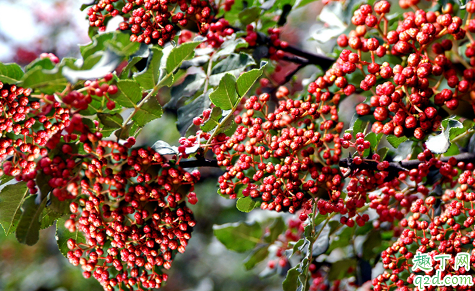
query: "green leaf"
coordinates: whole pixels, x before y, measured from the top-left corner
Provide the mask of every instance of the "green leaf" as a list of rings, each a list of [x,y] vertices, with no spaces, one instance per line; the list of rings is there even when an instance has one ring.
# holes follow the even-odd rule
[[[25,182],[21,182],[14,184],[5,186],[0,193],[0,223],[5,232],[6,236],[14,232],[17,226],[17,224],[21,216],[21,206],[24,200],[29,194],[28,188]],[[2,185],[6,182],[2,180]]]
[[[121,115],[117,113],[115,114],[101,113],[97,113],[97,115],[101,123],[107,128],[111,128],[111,129],[115,128],[119,128],[122,126],[123,120],[122,116]]]
[[[20,85],[25,88],[37,89],[41,92],[47,94],[52,94],[56,92],[62,92],[66,86],[68,82],[66,78],[62,74],[60,69],[55,69],[50,71],[44,70],[39,66],[29,71],[25,74],[20,82]]]
[[[298,252],[307,253],[308,251],[308,247],[310,243],[310,241],[306,238],[302,238],[293,245],[292,251],[292,255],[293,255]]]
[[[171,88],[171,95],[173,99],[179,99],[183,97],[190,97],[200,90],[204,83],[207,76],[201,71],[195,74],[191,74],[187,75],[182,83],[178,85]]]
[[[200,44],[201,44],[201,41],[193,41],[195,42],[190,42],[184,43],[177,47],[173,48],[167,58],[166,67],[166,71],[169,73],[173,73],[176,69],[180,67],[180,66],[183,61],[193,57],[194,53],[194,49]]]
[[[91,69],[83,69],[79,70],[65,66],[62,70],[62,75],[67,78],[67,80],[74,84],[79,80],[83,80],[98,79],[103,77],[117,68],[124,58],[120,56],[113,51],[109,49],[96,53],[102,57]],[[92,56],[97,56],[95,54]]]
[[[227,72],[221,80],[218,87],[215,91],[210,94],[210,99],[214,105],[219,107],[224,110],[229,110],[233,108],[237,101],[236,86],[236,80],[234,76],[228,73]]]
[[[388,147],[384,147],[380,149],[377,152],[380,157],[380,159],[382,162],[385,158],[389,150],[389,148]]]
[[[365,136],[365,140],[369,141],[371,145],[370,148],[374,151],[372,152],[376,151],[377,148],[380,142],[383,135],[383,133],[376,134],[373,132],[371,132]]]
[[[69,208],[70,202],[69,200],[61,201],[55,196],[54,195],[50,195],[50,203],[47,207],[59,214],[69,214],[70,212]]]
[[[114,133],[117,138],[122,140],[126,140],[127,138],[131,136],[135,136],[140,127],[139,127],[134,123],[130,122],[127,124],[122,128],[118,130],[113,130],[115,131]]]
[[[241,11],[238,16],[240,18],[239,19],[243,25],[247,25],[257,20],[258,19],[261,12],[261,9],[258,7],[254,6],[254,7],[247,8]]]
[[[297,8],[302,7],[306,5],[317,1],[315,0],[302,0],[296,3],[299,3],[293,8]]]
[[[0,185],[6,184],[8,182],[14,179],[15,177],[7,175],[3,174],[5,175],[0,176]],[[0,192],[1,194],[1,190]]]
[[[328,250],[330,241],[330,228],[329,226],[325,226],[325,227],[320,233],[313,245],[312,254],[316,257],[324,253]],[[323,226],[324,225],[318,225],[316,231],[317,229],[317,234]]]
[[[31,63],[26,66],[25,69],[26,72],[36,67],[40,67],[47,70],[51,70],[55,68],[55,64],[48,58],[42,59],[38,58]]]
[[[92,42],[88,44],[80,46],[80,52],[84,60],[88,58],[91,55],[99,51],[104,51],[106,47],[106,41],[111,40],[116,32],[110,32],[96,35],[92,38]]]
[[[159,76],[160,82],[159,80],[160,87],[166,86],[171,87],[173,84],[175,79],[174,78],[173,72],[166,73],[168,72],[166,70],[162,68],[161,70],[160,68],[160,78]],[[178,71],[176,74],[178,75]]]
[[[350,122],[350,128],[345,131],[347,132],[351,132],[353,133],[353,137],[356,138],[356,134],[364,131],[367,125],[367,122],[363,121],[357,114],[355,114]]]
[[[85,244],[86,240],[83,234],[78,229],[74,232],[70,232],[64,225],[65,225],[66,219],[62,218],[57,221],[56,226],[56,233],[55,237],[57,242],[58,248],[65,258],[66,257],[69,250],[68,246],[67,245],[67,241],[70,239],[74,239],[78,244],[80,243]]]
[[[363,259],[368,260],[372,258],[375,254],[376,249],[381,245],[381,235],[379,231],[373,231],[368,234],[368,235],[366,239],[363,244]]]
[[[373,227],[371,223],[366,223],[365,225],[356,229],[355,234],[356,236],[360,235],[364,235],[366,234],[373,229]]]
[[[389,135],[387,136],[387,140],[394,148],[398,148],[400,144],[406,141],[407,139],[408,138],[404,136],[398,137],[397,137],[393,135]]]
[[[129,56],[133,54],[139,49],[141,44],[137,42],[132,42],[131,43],[129,34],[117,32],[118,33],[115,33],[113,38],[109,40],[105,40],[105,44],[117,54],[123,56]]]
[[[314,223],[314,225],[318,225],[328,218],[328,215],[323,215],[320,213],[319,212],[315,218]]]
[[[377,149],[382,137],[383,137],[383,133],[375,134],[377,133],[371,132],[365,136],[365,140],[370,142],[370,148],[364,150],[364,156],[368,156],[371,150],[374,153]]]
[[[280,234],[282,234],[286,227],[286,225],[284,221],[281,217],[277,217],[269,228],[269,232],[268,236],[265,237],[265,241],[269,243],[273,243],[278,238]]]
[[[244,73],[237,78],[237,86],[236,86],[239,96],[245,96],[254,84],[259,78],[262,75],[264,67],[267,65],[267,62],[262,62],[261,65],[260,69],[254,69]]]
[[[331,281],[342,279],[350,275],[352,275],[348,273],[348,268],[356,266],[357,262],[355,259],[343,259],[343,260],[333,263],[328,274],[328,280]]]
[[[147,102],[140,107],[136,113],[132,118],[133,121],[135,121],[136,125],[140,127],[143,126],[149,122],[153,120],[161,117],[163,113],[161,105],[159,104],[157,99],[156,98],[152,96]]]
[[[10,84],[15,84],[21,80],[24,74],[24,73],[20,66],[16,64],[12,63],[13,64],[4,64],[0,62],[0,81],[3,82]]]
[[[460,134],[466,131],[466,130],[461,122],[453,118],[449,118],[442,121],[443,132],[438,135],[434,136],[429,136],[427,141],[425,143],[426,147],[432,152],[436,154],[441,154],[447,152],[451,144],[451,140]]]
[[[48,175],[47,175],[42,171],[38,171],[38,173],[36,179],[36,183],[39,189],[40,194],[44,197],[50,193],[50,192],[53,188],[49,185],[48,180],[49,182],[52,177]]]
[[[244,252],[253,249],[257,244],[259,242],[262,235],[262,230],[260,225],[257,221],[251,224],[246,222],[239,222],[237,223],[232,223],[221,225],[214,225],[213,228],[214,234],[217,239],[226,246],[227,249],[232,250],[238,252]]]
[[[45,229],[53,225],[56,220],[57,220],[64,215],[64,214],[56,212],[52,208],[48,207],[47,207],[45,208],[44,208],[41,214],[40,221],[40,227],[41,229]]]
[[[213,90],[209,90],[208,92],[198,97],[192,102],[186,105],[179,108],[177,112],[177,127],[181,135],[184,136],[189,127],[192,125],[193,118],[201,115],[204,110],[209,108],[210,104],[209,95]]]
[[[142,90],[140,86],[136,81],[130,80],[119,80],[117,84],[118,92],[114,95],[110,96],[114,101],[120,105],[127,108],[134,108],[138,102],[142,99]]]
[[[442,121],[442,127],[446,129],[447,133],[447,137],[448,137],[450,141],[460,135],[464,133],[468,130],[461,122],[455,119],[451,118],[447,118]]]
[[[347,247],[352,236],[353,229],[351,228],[344,228],[339,234],[334,237],[331,243],[329,249],[325,253],[329,254],[334,250],[338,248],[342,248]]]
[[[119,76],[120,79],[127,79],[132,75],[128,75],[135,69],[134,66],[140,61],[145,58],[148,58],[151,52],[147,44],[142,43],[138,51],[129,57],[128,63],[124,69],[121,72]]]
[[[40,220],[41,215],[46,203],[46,196],[39,205],[35,203],[36,198],[36,194],[35,196],[30,196],[25,199],[22,208],[22,214],[16,230],[16,237],[19,242],[29,245],[33,245],[39,240]]]
[[[299,278],[301,274],[300,266],[298,265],[288,271],[285,279],[282,284],[283,290],[284,291],[296,291],[301,284]]]
[[[257,202],[252,199],[252,198],[248,196],[246,197],[242,197],[238,199],[236,203],[236,207],[239,211],[244,212],[249,212],[254,209],[257,203]]]
[[[249,66],[257,64],[250,55],[243,53],[237,54],[233,53],[228,57],[221,61],[213,67],[209,81],[211,86],[215,86],[219,84],[221,79],[223,78],[226,73],[232,74],[237,77]]]
[[[447,150],[444,154],[444,156],[449,156],[458,155],[460,152],[460,150],[456,143],[451,143],[451,144]]]
[[[211,131],[219,125],[219,121],[222,117],[222,110],[218,107],[213,107],[210,116],[207,121],[206,120],[202,126],[201,124],[201,130],[205,132],[209,132]]]
[[[160,64],[163,54],[162,50],[157,48],[153,48],[150,50],[150,54],[148,58],[146,68],[142,71],[134,75],[134,79],[140,84],[140,86],[146,90],[152,89],[159,81]]]
[[[86,59],[84,60],[82,65],[81,68],[83,70],[88,70],[93,68],[102,58],[104,53],[101,51],[90,56]]]
[[[92,99],[92,102],[88,105],[87,109],[81,111],[81,115],[85,116],[98,114],[97,113],[97,112],[101,112],[103,110],[103,106],[102,102],[96,99]]]
[[[226,56],[232,53],[234,53],[236,49],[248,47],[248,43],[242,38],[239,38],[235,39],[231,39],[226,41],[221,45],[221,49],[213,55],[213,60],[217,60],[220,57]]]
[[[264,244],[260,246],[259,246],[253,250],[249,256],[245,259],[244,264],[246,270],[250,270],[255,267],[255,265],[267,258],[269,252],[268,250],[269,246],[268,244]]]

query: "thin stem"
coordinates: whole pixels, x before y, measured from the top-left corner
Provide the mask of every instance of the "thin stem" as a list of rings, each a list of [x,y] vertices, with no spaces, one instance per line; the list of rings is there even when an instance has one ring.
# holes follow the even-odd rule
[[[334,213],[327,218],[321,228],[315,236],[315,221],[317,214],[317,201],[314,201],[313,210],[313,216],[311,220],[312,233],[309,248],[308,247],[309,256],[308,263],[306,268],[304,271],[305,277],[303,290],[307,290],[307,285],[309,281],[309,267],[312,261],[313,255],[313,245],[318,239],[323,231],[330,220],[337,213]]]
[[[209,84],[209,79],[211,74],[212,64],[213,63],[212,59],[212,55],[211,53],[210,58],[208,65],[206,77],[204,89],[204,92],[207,92]]]

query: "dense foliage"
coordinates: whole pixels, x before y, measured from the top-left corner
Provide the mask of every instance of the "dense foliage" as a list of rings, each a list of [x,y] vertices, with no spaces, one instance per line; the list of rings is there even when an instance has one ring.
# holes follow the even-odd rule
[[[91,42],[80,47],[81,59],[60,58],[46,52],[26,66],[0,63],[0,169],[1,173],[0,222],[6,234],[15,233],[18,242],[33,246],[39,239],[40,230],[55,225],[58,248],[72,265],[81,267],[84,277],[97,279],[105,290],[148,290],[164,286],[176,255],[185,252],[197,224],[190,206],[200,203],[200,193],[194,190],[206,167],[220,168],[216,199],[234,199],[239,212],[251,212],[256,208],[290,215],[277,217],[268,224],[244,221],[214,226],[214,236],[231,251],[250,253],[243,266],[249,270],[266,261],[262,276],[283,275],[283,290],[354,290],[360,287],[376,290],[415,290],[414,279],[423,270],[412,271],[415,252],[454,255],[468,251],[472,265],[475,269],[475,216],[473,186],[475,182],[475,90],[475,17],[475,3],[416,0],[385,1],[324,1],[319,23],[332,22],[321,27],[315,36],[320,54],[305,51],[280,38],[289,13],[314,1],[192,0],[96,0],[81,7],[87,12]],[[175,113],[180,140],[157,141],[152,147],[136,146],[136,141],[147,124],[162,117],[164,111]],[[323,70],[309,80],[294,78],[298,72],[311,65]],[[442,276],[474,274],[449,263]],[[110,19],[121,18],[116,31],[105,32]],[[447,287],[440,290],[471,290],[469,286]],[[433,268],[440,268],[440,261],[432,261]],[[424,273],[434,276],[435,269]]]

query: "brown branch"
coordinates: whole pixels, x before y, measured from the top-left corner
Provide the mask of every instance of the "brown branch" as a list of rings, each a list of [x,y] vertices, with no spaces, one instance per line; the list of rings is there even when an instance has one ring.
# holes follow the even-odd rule
[[[318,65],[324,70],[329,69],[335,61],[335,59],[319,54],[315,54],[301,50],[301,49],[296,47],[289,44],[286,48],[277,48],[285,52],[295,55],[296,56],[285,56],[283,60],[287,61],[305,65],[310,64]],[[272,42],[268,36],[264,34],[259,32],[258,44],[272,46]],[[242,29],[232,26],[228,26],[236,32],[239,31],[243,31]]]
[[[298,66],[292,71],[286,74],[286,75],[283,81],[280,82],[277,86],[273,87],[273,88],[270,93],[274,93],[279,87],[284,85],[289,82],[296,73],[301,69],[307,65],[305,64],[301,64]]]
[[[283,55],[285,56],[281,59],[288,62],[292,62],[297,64],[308,65],[309,63],[309,61],[303,58],[296,56]]]
[[[218,160],[211,160],[200,158],[202,159],[188,160],[181,160],[179,164],[180,167],[185,168],[205,167],[219,167],[217,161]]]
[[[338,166],[353,169],[365,169],[374,170],[377,168],[378,162],[373,160],[367,159],[363,159],[363,162],[361,164],[357,165],[353,162],[354,158],[348,158],[344,159],[341,159]],[[411,160],[407,161],[393,162],[389,163],[389,167],[385,169],[387,171],[396,172],[402,171],[406,171],[417,168],[422,162],[418,160]],[[475,162],[475,153],[463,153],[450,157],[442,157],[440,160],[443,162],[447,162],[451,157],[455,158],[459,162],[463,162],[467,163],[471,162]]]
[[[328,57],[324,55],[319,55],[306,52],[294,46],[290,45],[289,46],[285,48],[280,48],[285,52],[287,52],[303,58],[307,59],[309,63],[313,64],[318,65],[324,70],[326,70],[330,68],[335,61],[335,59]]]
[[[357,165],[353,162],[354,158],[346,158],[340,160],[339,165],[340,167],[357,169],[361,169],[376,170],[377,168],[378,162],[373,160],[367,159],[363,159],[363,162],[361,164]],[[389,167],[384,170],[394,172],[406,171],[417,168],[422,162],[418,160],[410,160],[408,161],[393,162],[389,163]],[[181,160],[179,164],[182,168],[205,167],[219,167],[217,160],[201,159],[194,160]],[[468,163],[470,162],[475,163],[475,153],[462,153],[454,156],[451,156],[459,162],[463,162]],[[443,162],[447,162],[452,157],[442,157],[440,160]]]

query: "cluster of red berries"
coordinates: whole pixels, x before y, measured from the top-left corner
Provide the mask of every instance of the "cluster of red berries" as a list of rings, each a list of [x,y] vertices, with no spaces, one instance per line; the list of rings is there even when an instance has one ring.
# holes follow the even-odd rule
[[[211,47],[214,48],[219,48],[223,44],[227,37],[231,36],[234,32],[233,28],[229,28],[229,22],[223,18],[221,18],[214,23],[210,23],[208,32],[206,35],[206,41],[202,42],[199,46],[201,48]],[[193,39],[194,35],[191,31],[185,30],[180,33],[179,39],[179,43],[185,43]]]
[[[116,0],[100,0],[98,4],[95,4],[87,10],[89,17],[89,21],[91,26],[104,30],[107,20],[115,16],[120,15],[124,17],[124,21],[119,26],[120,30],[130,30],[132,33],[130,40],[134,42],[138,42],[148,44],[154,43],[162,46],[166,43],[173,39],[181,27],[196,26],[199,33],[206,33],[210,27],[210,24],[214,17],[214,12],[216,8],[213,0],[127,0],[127,3],[122,7],[120,11],[116,8],[120,3]]]
[[[202,125],[205,121],[209,119],[210,115],[211,115],[212,109],[207,109],[203,111],[202,116],[203,117],[195,117],[193,120],[193,124],[197,126],[198,126]]]
[[[208,33],[206,34],[207,39],[205,43],[201,44],[201,47],[207,47],[209,46],[215,48],[219,48],[221,45],[225,40],[225,38],[230,36],[234,33],[234,29],[227,27],[229,26],[229,22],[223,18],[222,18],[217,21],[218,22],[212,23],[210,24]]]
[[[111,85],[109,84],[113,77],[112,73],[108,73],[104,78],[92,81],[87,80],[84,84],[84,88],[78,91],[76,90],[70,91],[62,100],[65,104],[69,105],[73,108],[81,110],[86,110],[93,99],[93,96],[102,97],[106,98],[107,100],[106,106],[109,110],[113,110],[115,107],[115,102],[110,99],[110,95],[115,95],[118,91],[117,85]],[[84,90],[86,94],[83,94]]]
[[[283,58],[285,54],[283,49],[287,48],[289,44],[285,41],[281,41],[279,37],[280,37],[281,29],[279,28],[269,28],[268,31],[269,36],[267,45],[269,50],[268,54],[270,59],[275,60],[279,60]],[[259,35],[255,30],[254,26],[250,24],[246,28],[247,35],[245,37],[246,42],[248,43],[250,47],[255,47],[258,43],[259,39]]]
[[[475,197],[470,193],[448,190],[447,195],[452,196],[451,202],[441,206],[443,210],[441,216],[435,216],[436,208],[436,197],[429,197],[424,200],[419,199],[412,203],[410,210],[412,214],[408,218],[401,221],[401,225],[404,229],[396,242],[382,253],[383,266],[387,271],[373,279],[374,290],[389,290],[396,287],[400,290],[411,290],[407,287],[414,282],[415,273],[410,274],[408,278],[400,278],[399,274],[410,269],[413,265],[412,261],[416,251],[423,253],[428,253],[430,257],[441,254],[449,254],[450,258],[442,272],[442,278],[446,276],[467,274],[464,268],[454,269],[455,263],[455,257],[458,253],[470,251],[470,266],[475,260],[475,253],[471,245],[475,236],[473,228],[475,210],[471,207],[464,206],[464,202],[473,201]],[[441,270],[440,261],[430,260],[433,270],[425,273],[429,275],[434,275],[437,268]],[[466,285],[456,290],[469,290]],[[456,197],[461,197],[461,201],[455,200]]]
[[[95,143],[88,142],[84,143],[84,149],[91,157],[81,161],[82,172],[76,181],[70,181],[66,189],[79,200],[70,203],[71,217],[66,222],[66,227],[71,231],[80,230],[85,236],[87,242],[83,243],[70,239],[68,243],[68,259],[74,265],[81,265],[84,277],[88,278],[92,276],[102,284],[105,290],[112,290],[114,286],[132,288],[136,286],[144,288],[159,288],[163,282],[167,280],[167,275],[163,273],[163,269],[169,269],[177,252],[183,253],[191,236],[191,230],[196,224],[191,210],[184,205],[183,185],[191,185],[191,191],[195,182],[199,179],[199,175],[189,173],[167,161],[164,157],[150,149],[134,149],[129,153],[128,148],[114,141],[99,141]],[[197,198],[193,192],[188,193],[188,200]]]
[[[409,172],[410,180],[420,183],[428,173],[429,167],[436,167],[443,176],[439,183],[447,185],[447,189],[440,199],[433,196],[428,196],[430,190],[420,185],[415,189],[424,197],[414,195],[409,197],[403,193],[396,193],[395,198],[400,201],[399,206],[404,208],[403,213],[405,218],[398,217],[401,221],[399,227],[394,228],[394,236],[399,237],[393,245],[382,252],[383,267],[388,270],[372,281],[375,290],[391,290],[391,288],[401,288],[398,290],[410,290],[408,286],[414,282],[415,273],[406,278],[402,273],[409,270],[413,265],[412,260],[416,251],[427,253],[432,257],[439,254],[447,254],[451,256],[446,269],[442,273],[442,277],[449,275],[463,275],[467,272],[462,268],[457,270],[453,269],[455,257],[457,253],[470,251],[470,263],[472,267],[475,260],[475,253],[471,245],[475,237],[474,224],[475,209],[473,209],[473,202],[475,198],[471,188],[475,184],[474,167],[472,163],[459,162],[454,158],[450,158],[447,163],[434,159],[431,154],[420,153],[418,159],[426,162],[419,165],[418,169],[414,169]],[[431,260],[433,270],[425,273],[434,276],[436,267],[440,265],[440,261]],[[385,189],[386,195],[390,193],[394,189]],[[459,290],[469,290],[464,287],[460,286]],[[457,190],[451,190],[458,184]],[[400,175],[399,179],[405,178]]]
[[[50,139],[56,134],[60,132],[70,124],[70,114],[68,109],[61,108],[61,104],[54,100],[54,96],[39,96],[38,101],[33,101],[34,98],[30,97],[31,90],[11,85],[4,84],[0,81],[0,109],[2,116],[0,119],[0,131],[1,135],[0,144],[0,159],[2,166],[3,173],[13,176],[21,177],[21,175],[34,178],[36,165],[35,160],[40,157],[46,155],[48,151],[45,147]],[[4,162],[11,156],[11,161]]]
[[[226,171],[218,180],[221,193],[227,195],[231,198],[236,198],[240,195],[248,196],[262,201],[261,208],[270,210],[295,212],[312,196],[316,196],[320,190],[327,189],[330,193],[340,190],[342,181],[338,169],[330,166],[338,164],[341,154],[341,141],[339,137],[344,125],[338,121],[338,113],[335,105],[339,100],[334,98],[330,98],[330,94],[315,93],[315,96],[308,95],[305,100],[293,100],[283,94],[289,94],[288,90],[282,90],[282,100],[274,112],[269,112],[267,103],[271,96],[266,93],[256,96],[252,96],[244,102],[243,114],[234,117],[238,126],[234,134],[230,137],[216,137],[213,149],[219,165],[226,167]],[[266,118],[262,118],[255,113],[260,111]],[[328,165],[319,169],[322,161]],[[307,174],[312,179],[304,179]],[[316,120],[323,120],[319,125]]]
[[[377,133],[412,136],[421,139],[427,134],[439,128],[441,117],[438,111],[444,106],[451,110],[457,109],[461,99],[470,92],[474,80],[472,68],[467,67],[461,76],[447,54],[452,48],[452,39],[457,41],[465,38],[467,25],[463,25],[461,17],[451,15],[452,11],[442,14],[420,10],[403,13],[404,20],[400,21],[396,30],[388,31],[388,21],[385,15],[390,11],[390,2],[380,1],[372,6],[365,4],[355,11],[352,21],[356,28],[348,35],[341,35],[337,42],[342,47],[349,47],[355,51],[344,49],[333,68],[317,81],[318,89],[323,90],[335,84],[340,90],[334,93],[350,95],[355,92],[355,85],[349,84],[346,76],[360,70],[364,77],[358,88],[372,93],[369,104],[363,103],[359,104],[356,109],[359,115],[373,115],[376,120],[373,125],[372,130]],[[378,58],[382,58],[387,54],[407,58],[405,65],[398,64],[392,67],[386,62],[378,62]],[[365,37],[373,32],[380,33],[384,43],[373,37]],[[466,57],[475,57],[474,49],[467,49]],[[440,85],[446,81],[449,88],[439,89]],[[430,79],[435,79],[435,84],[430,83]],[[428,51],[432,45],[432,54]]]
[[[25,181],[31,194],[38,193],[37,180],[40,175],[53,195],[61,201],[74,200],[70,204],[71,215],[65,226],[71,231],[78,230],[84,234],[86,243],[68,240],[68,258],[73,265],[82,265],[86,279],[93,276],[109,291],[115,286],[147,288],[158,288],[167,278],[162,269],[169,269],[177,252],[183,253],[191,236],[191,232],[196,223],[191,210],[185,206],[186,201],[194,205],[198,200],[193,190],[194,184],[201,178],[198,171],[188,172],[151,149],[130,149],[136,142],[132,136],[122,145],[117,142],[103,140],[100,123],[71,113],[71,109],[85,109],[93,96],[106,98],[111,102],[108,95],[117,93],[117,87],[108,83],[113,79],[110,73],[105,78],[93,81],[86,81],[83,89],[50,95],[30,95],[32,91],[15,86],[0,83],[0,109],[3,114],[0,120],[2,173],[13,176],[19,181]],[[183,148],[195,146],[198,141],[195,136],[181,141]]]

